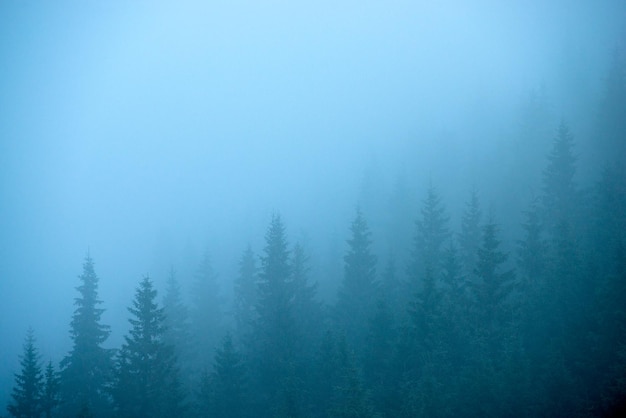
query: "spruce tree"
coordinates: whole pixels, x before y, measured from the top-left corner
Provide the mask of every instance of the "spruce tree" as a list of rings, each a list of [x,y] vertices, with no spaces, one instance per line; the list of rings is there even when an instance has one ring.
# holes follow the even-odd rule
[[[247,391],[247,372],[241,355],[235,347],[231,335],[227,334],[223,339],[221,346],[216,351],[212,371],[203,373],[200,385],[199,402],[199,416],[206,417],[240,418],[250,416],[250,412],[248,403],[249,397]]]
[[[76,307],[70,326],[70,335],[73,343],[70,353],[60,362],[61,392],[62,403],[61,410],[63,416],[76,416],[82,409],[86,408],[94,413],[96,417],[107,416],[110,411],[110,401],[106,388],[111,378],[112,358],[112,350],[102,347],[111,332],[109,326],[102,324],[101,319],[104,309],[100,307],[102,302],[98,297],[98,285],[99,279],[95,272],[93,260],[88,253],[83,264],[83,273],[79,276],[80,284],[77,288],[79,294],[74,303]]]
[[[131,328],[119,353],[113,390],[116,407],[116,416],[137,418],[182,416],[183,412],[182,396],[173,348],[164,344],[164,310],[158,306],[156,300],[157,292],[147,275],[140,283],[131,307],[128,309],[131,314],[130,322]]]
[[[275,415],[284,409],[291,401],[288,389],[294,389],[287,384],[293,376],[294,349],[296,342],[296,329],[292,304],[294,296],[289,259],[289,254],[284,225],[279,215],[274,214],[265,237],[266,243],[261,261],[258,288],[258,297],[256,309],[257,316],[253,332],[255,336],[252,348],[258,379],[258,401],[261,405],[260,415]]]
[[[371,249],[372,242],[369,228],[361,210],[357,209],[356,215],[350,227],[351,236],[348,242],[348,249],[344,259],[344,277],[339,292],[336,307],[336,321],[345,336],[347,344],[353,349],[360,350],[364,343],[367,332],[368,321],[374,310],[378,285],[376,278],[376,266],[377,260]]]
[[[248,245],[240,258],[238,275],[234,283],[234,315],[236,331],[236,338],[240,341],[250,337],[251,330],[255,317],[255,309],[257,301],[257,268],[254,253],[250,245]]]
[[[462,216],[461,223],[461,230],[458,236],[459,249],[460,255],[460,260],[463,270],[464,276],[471,276],[475,270],[478,254],[478,249],[480,245],[482,233],[481,229],[482,213],[479,198],[476,189],[472,189],[469,201],[465,205],[465,209]]]
[[[42,397],[44,393],[44,384],[38,349],[35,345],[35,339],[33,330],[29,329],[27,333],[23,349],[23,353],[20,357],[20,363],[21,369],[20,373],[15,374],[15,383],[11,395],[11,400],[7,408],[10,415],[17,418],[39,418],[42,411]]]
[[[203,370],[204,368],[209,367],[212,362],[213,354],[219,342],[223,332],[222,327],[222,313],[221,308],[220,291],[217,279],[217,275],[214,271],[208,251],[206,251],[196,272],[192,290],[193,290],[191,302],[190,319],[192,336],[195,349],[194,357],[195,367],[197,371]]]
[[[52,361],[49,361],[45,369],[44,376],[44,381],[41,402],[43,415],[47,418],[53,417],[60,403],[59,392],[60,380],[57,372],[54,368]]]
[[[172,267],[167,280],[167,285],[163,301],[163,312],[164,316],[163,327],[163,341],[165,345],[173,348],[174,354],[177,360],[177,366],[181,373],[181,376],[187,377],[183,382],[187,388],[192,386],[191,378],[193,374],[191,334],[188,309],[182,298],[181,289],[174,270]]]

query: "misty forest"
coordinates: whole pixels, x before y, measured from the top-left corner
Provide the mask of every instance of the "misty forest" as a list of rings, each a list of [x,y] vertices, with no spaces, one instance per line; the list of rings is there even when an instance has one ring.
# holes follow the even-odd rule
[[[473,7],[448,0],[438,7],[398,2],[302,5],[200,4],[165,5],[4,3],[0,7],[0,165],[0,399],[5,417],[381,417],[585,417],[626,416],[626,5],[605,0],[594,2],[512,2],[507,6],[478,2]]]

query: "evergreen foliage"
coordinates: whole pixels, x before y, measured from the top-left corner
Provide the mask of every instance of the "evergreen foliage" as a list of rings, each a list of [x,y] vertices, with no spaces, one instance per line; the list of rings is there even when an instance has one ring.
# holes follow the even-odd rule
[[[44,378],[42,371],[39,352],[35,344],[35,339],[33,330],[29,328],[23,347],[23,353],[20,357],[20,361],[21,371],[15,375],[15,384],[11,396],[12,399],[7,408],[10,415],[17,418],[35,418],[39,417],[43,409],[42,398],[44,395]]]
[[[111,376],[112,362],[112,350],[102,347],[110,334],[110,326],[102,324],[101,318],[104,310],[101,306],[102,302],[98,297],[98,285],[99,279],[95,272],[93,260],[88,253],[83,264],[83,271],[79,278],[80,284],[77,288],[79,295],[74,302],[76,308],[74,312],[70,326],[70,334],[73,344],[69,354],[60,362],[61,392],[62,401],[61,406],[62,415],[75,416],[85,407],[94,412],[96,417],[105,416],[110,412],[110,401],[106,388]]]
[[[164,310],[158,306],[156,300],[157,292],[147,275],[140,283],[129,311],[132,316],[129,320],[131,328],[118,355],[113,391],[116,408],[116,417],[162,417],[183,416],[182,398],[175,355],[172,347],[164,344]]]

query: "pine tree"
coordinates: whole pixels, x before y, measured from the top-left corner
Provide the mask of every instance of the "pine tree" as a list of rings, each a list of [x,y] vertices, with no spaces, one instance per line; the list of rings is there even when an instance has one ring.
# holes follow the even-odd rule
[[[318,340],[321,335],[323,324],[322,306],[317,300],[317,283],[311,283],[309,280],[309,258],[304,249],[299,243],[295,243],[292,251],[291,270],[291,282],[293,289],[294,298],[292,303],[295,323],[298,330],[298,354],[302,356],[312,354],[314,345],[313,342]]]
[[[493,220],[489,220],[483,228],[483,237],[481,246],[478,251],[478,259],[475,274],[476,280],[473,284],[476,311],[478,315],[476,324],[487,340],[491,340],[494,344],[501,341],[503,329],[511,318],[511,312],[509,308],[509,297],[513,289],[514,279],[514,274],[512,270],[504,270],[504,265],[509,256],[500,250],[500,242],[497,236],[498,228]]]
[[[241,354],[235,348],[232,338],[228,333],[224,338],[220,347],[216,350],[212,373],[204,373],[201,380],[199,397],[200,401],[199,415],[203,417],[229,417],[236,418],[250,416],[248,401],[249,397],[247,393],[247,380],[246,371]]]
[[[336,320],[346,339],[349,346],[355,349],[362,347],[366,337],[368,321],[374,310],[378,285],[376,278],[376,259],[371,250],[371,233],[364,217],[358,208],[357,213],[351,225],[351,237],[347,242],[349,247],[344,259],[344,277],[339,292],[336,307]]]
[[[234,315],[236,330],[236,335],[238,340],[242,341],[246,338],[250,337],[251,329],[255,319],[255,309],[257,301],[257,269],[254,254],[250,245],[248,245],[242,255],[239,262],[239,273],[234,284]]]
[[[460,253],[460,259],[464,276],[471,276],[476,266],[478,254],[482,233],[481,228],[482,212],[480,208],[480,204],[477,191],[474,188],[471,193],[470,198],[465,207],[461,222],[461,231],[458,236],[458,240]]]
[[[42,411],[42,398],[44,385],[39,352],[35,345],[35,339],[33,330],[29,329],[27,333],[23,349],[23,353],[20,357],[21,372],[15,375],[15,384],[11,395],[12,399],[7,408],[11,416],[18,418],[35,418],[39,417]]]
[[[296,330],[292,303],[294,298],[289,259],[289,255],[284,226],[279,215],[274,214],[265,237],[266,243],[261,261],[261,267],[258,286],[257,317],[254,329],[255,336],[252,349],[258,374],[258,395],[262,408],[259,414],[276,414],[290,402],[287,383],[293,375],[294,350],[296,342]]]
[[[562,224],[567,224],[571,227],[576,218],[576,214],[579,209],[579,193],[574,179],[576,171],[576,159],[573,153],[574,142],[573,137],[566,124],[562,122],[558,129],[557,135],[554,139],[552,149],[548,156],[548,163],[543,173],[543,190],[542,200],[548,231],[554,234],[556,229]]]
[[[131,328],[119,353],[113,392],[118,416],[139,418],[146,417],[167,417],[183,415],[182,397],[174,353],[172,348],[163,342],[164,332],[164,316],[163,309],[158,307],[156,302],[157,292],[154,288],[151,280],[146,276],[140,283],[129,311],[132,315],[129,320]]]
[[[163,327],[163,341],[165,345],[173,348],[174,354],[177,359],[177,366],[183,376],[189,377],[193,376],[191,359],[192,355],[191,334],[188,310],[182,299],[181,289],[175,273],[174,269],[172,268],[168,277],[166,291],[163,300],[163,312],[164,316]],[[184,383],[188,386],[192,383],[186,380]]]
[[[41,401],[43,414],[47,418],[53,417],[56,410],[60,403],[59,394],[60,379],[57,372],[54,369],[52,361],[49,361],[44,372],[44,382]]]
[[[192,337],[194,338],[195,354],[195,367],[197,371],[202,370],[210,365],[212,361],[212,357],[223,332],[222,327],[222,318],[221,303],[219,295],[220,290],[217,280],[217,276],[213,269],[208,251],[205,253],[201,263],[196,272],[193,288],[192,301],[192,308],[190,313]]]
[[[434,279],[438,277],[441,271],[443,245],[450,236],[447,225],[449,219],[445,212],[445,209],[435,188],[432,185],[428,190],[426,199],[423,202],[423,206],[421,210],[421,216],[416,222],[416,232],[414,236],[414,243],[411,262],[408,274],[409,280],[413,288],[413,292],[417,290],[425,279]]]
[[[102,324],[101,319],[104,309],[100,308],[102,302],[98,297],[98,285],[99,279],[95,273],[93,259],[88,254],[83,265],[83,271],[79,278],[81,283],[77,288],[79,295],[74,301],[76,308],[72,317],[70,333],[73,344],[71,351],[60,363],[62,410],[62,416],[75,416],[85,407],[92,411],[96,417],[107,416],[110,410],[110,402],[106,389],[111,377],[110,373],[112,366],[112,350],[102,347],[111,332],[109,326]]]

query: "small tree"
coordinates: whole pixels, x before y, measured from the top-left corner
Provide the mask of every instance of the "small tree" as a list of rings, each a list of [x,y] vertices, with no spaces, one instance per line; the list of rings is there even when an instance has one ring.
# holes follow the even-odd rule
[[[52,361],[49,361],[46,367],[44,375],[44,383],[41,402],[42,406],[42,410],[46,418],[50,418],[52,417],[60,402],[59,395],[60,380],[58,374],[54,368]]]
[[[176,368],[176,360],[172,348],[163,342],[164,324],[163,310],[156,303],[157,292],[154,288],[151,280],[146,276],[141,282],[129,311],[132,316],[129,320],[131,328],[119,353],[113,394],[117,409],[117,416],[138,418],[182,416],[182,396]]]
[[[102,302],[98,297],[98,285],[99,279],[95,272],[93,260],[88,254],[84,261],[82,274],[79,276],[80,284],[77,288],[79,295],[75,300],[76,308],[72,317],[70,333],[73,342],[73,346],[70,352],[60,363],[60,367],[62,406],[62,416],[75,416],[86,407],[98,416],[107,416],[110,405],[106,387],[110,379],[110,372],[112,365],[111,350],[106,349],[102,346],[110,334],[109,326],[101,324],[101,317],[104,311],[100,306]]]
[[[12,400],[7,409],[11,416],[18,418],[34,418],[40,416],[42,409],[43,379],[40,361],[40,356],[35,345],[35,340],[33,330],[29,328],[23,348],[23,353],[20,357],[21,372],[15,375],[15,385],[11,394]]]

